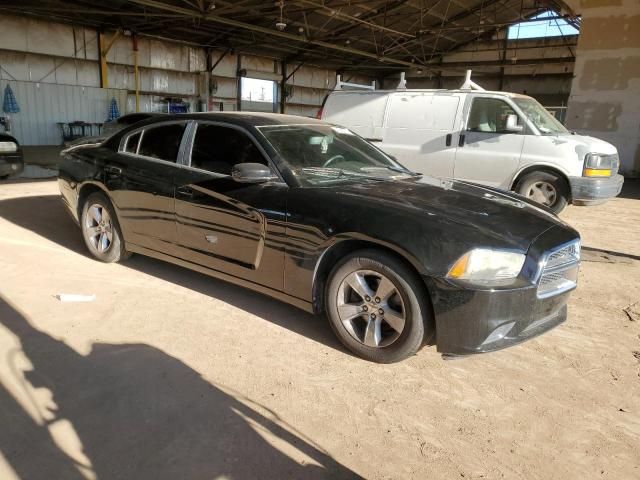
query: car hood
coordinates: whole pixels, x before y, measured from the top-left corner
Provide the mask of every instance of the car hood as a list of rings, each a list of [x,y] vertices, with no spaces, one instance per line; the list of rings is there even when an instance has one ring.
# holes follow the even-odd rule
[[[343,186],[336,192],[342,196],[358,198],[360,202],[367,202],[390,207],[390,212],[414,213],[413,217],[419,222],[419,218],[430,219],[429,223],[457,224],[464,230],[474,232],[477,238],[483,235],[491,240],[494,245],[525,251],[537,237],[550,228],[559,225],[567,226],[553,212],[518,195],[466,182],[436,179],[431,177],[424,177],[418,180],[373,181]]]

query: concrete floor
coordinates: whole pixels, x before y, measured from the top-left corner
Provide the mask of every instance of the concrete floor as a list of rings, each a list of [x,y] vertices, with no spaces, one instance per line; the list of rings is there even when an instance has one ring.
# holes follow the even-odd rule
[[[104,265],[87,257],[78,229],[62,209],[55,181],[43,180],[0,184],[0,479],[78,478],[135,479],[365,478],[378,479],[526,478],[531,479],[640,478],[640,319],[640,303],[626,313],[622,310],[640,299],[640,188],[630,188],[624,197],[596,207],[569,207],[561,216],[581,232],[585,247],[579,289],[571,296],[569,321],[550,333],[515,348],[461,360],[443,361],[432,346],[397,365],[376,365],[356,359],[339,346],[324,318],[315,317],[273,300],[190,271],[137,255],[121,265]],[[66,304],[53,297],[59,293],[96,294],[95,302]]]

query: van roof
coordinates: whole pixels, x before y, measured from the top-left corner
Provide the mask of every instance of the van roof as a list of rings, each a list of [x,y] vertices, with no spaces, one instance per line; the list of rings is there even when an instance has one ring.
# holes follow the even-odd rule
[[[514,97],[531,98],[527,95],[501,91],[485,91],[465,89],[415,89],[371,90],[360,90],[355,89],[351,90],[335,90],[330,93],[333,94],[349,94],[353,93],[373,95],[375,94],[412,93],[417,93],[421,92],[428,93],[479,93],[505,96],[510,97]]]

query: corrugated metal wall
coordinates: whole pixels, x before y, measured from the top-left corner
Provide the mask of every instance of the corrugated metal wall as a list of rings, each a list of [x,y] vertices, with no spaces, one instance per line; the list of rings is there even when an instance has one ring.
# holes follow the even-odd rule
[[[135,111],[134,59],[132,39],[123,35],[117,38],[107,56],[109,91],[100,89],[100,75],[97,33],[95,29],[48,22],[30,18],[0,14],[0,87],[10,82],[22,110],[12,117],[14,133],[24,145],[53,145],[61,143],[61,135],[56,122],[84,121],[101,122],[106,119],[109,99],[115,94],[122,114]],[[206,49],[142,36],[139,40],[140,111],[166,111],[165,97],[178,97],[190,103],[192,112],[199,110],[199,102],[209,97]],[[227,54],[211,73],[212,89],[209,104],[210,110],[236,110],[238,94],[238,68],[250,70],[249,77],[277,79],[278,93],[275,106],[243,102],[242,110],[280,111],[280,83],[282,64],[278,59],[245,55]],[[286,99],[285,113],[315,117],[325,96],[335,85],[335,71],[304,65],[286,81],[292,88],[292,95]],[[215,64],[224,52],[212,50],[211,64]],[[287,65],[288,75],[296,65]],[[114,32],[106,32],[108,39]],[[370,83],[368,78],[361,83]]]
[[[10,83],[21,111],[11,115],[12,133],[22,145],[56,145],[62,143],[61,129],[55,122],[71,122],[75,121],[98,122],[104,122],[107,118],[109,105],[111,98],[115,97],[121,112],[126,103],[126,91],[123,90],[29,82],[14,82]],[[4,91],[7,82],[0,80],[0,91]]]

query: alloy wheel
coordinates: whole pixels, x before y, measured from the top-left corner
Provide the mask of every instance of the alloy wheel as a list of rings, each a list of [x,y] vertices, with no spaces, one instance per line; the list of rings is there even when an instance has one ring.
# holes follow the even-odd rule
[[[398,339],[404,330],[406,319],[406,312],[402,298],[396,286],[385,276],[381,273],[369,270],[358,270],[347,275],[342,281],[338,289],[337,308],[339,318],[345,328],[351,336],[359,342],[367,346],[376,348],[389,346]]]
[[[103,254],[108,251],[111,247],[113,240],[113,226],[111,218],[106,208],[99,204],[92,204],[88,209],[85,218],[85,230],[90,243],[97,253]]]

